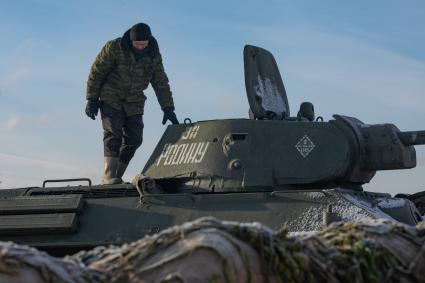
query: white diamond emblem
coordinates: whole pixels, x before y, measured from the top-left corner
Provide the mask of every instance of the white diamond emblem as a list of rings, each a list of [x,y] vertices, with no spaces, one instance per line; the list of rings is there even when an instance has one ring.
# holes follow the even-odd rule
[[[313,143],[307,135],[305,135],[295,146],[296,148],[303,157],[304,158],[306,158],[309,154],[315,147],[314,143]]]

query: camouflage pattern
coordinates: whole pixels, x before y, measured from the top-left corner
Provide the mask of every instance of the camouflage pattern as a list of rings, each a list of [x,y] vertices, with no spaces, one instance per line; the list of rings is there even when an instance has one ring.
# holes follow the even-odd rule
[[[104,157],[118,157],[122,163],[128,164],[134,155],[138,147],[142,144],[143,136],[143,114],[137,114],[126,117],[125,113],[121,110],[117,110],[110,106],[104,103],[102,103],[100,108],[102,120],[102,124],[104,131],[104,135],[103,139],[104,145]]]
[[[106,43],[97,57],[91,68],[87,84],[87,99],[98,99],[116,109],[124,109],[128,116],[132,115],[143,114],[143,110],[146,97],[143,91],[151,84],[156,94],[159,103],[162,109],[166,107],[174,107],[173,101],[168,78],[164,70],[162,59],[156,40],[152,37],[147,48],[149,49],[146,55],[136,60],[136,57],[131,50],[131,43],[127,31],[122,38],[117,38]]]

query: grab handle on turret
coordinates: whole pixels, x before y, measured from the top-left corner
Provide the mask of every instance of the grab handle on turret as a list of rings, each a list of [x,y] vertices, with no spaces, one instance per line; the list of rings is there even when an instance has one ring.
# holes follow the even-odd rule
[[[406,146],[413,145],[425,145],[425,131],[410,131],[406,132],[398,132],[398,135],[400,139]]]

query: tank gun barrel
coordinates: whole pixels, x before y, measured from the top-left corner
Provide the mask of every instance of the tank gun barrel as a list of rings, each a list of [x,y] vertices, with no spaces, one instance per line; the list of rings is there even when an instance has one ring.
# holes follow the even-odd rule
[[[425,131],[407,131],[405,132],[399,132],[398,135],[400,139],[404,144],[408,146],[411,145],[425,145]]]

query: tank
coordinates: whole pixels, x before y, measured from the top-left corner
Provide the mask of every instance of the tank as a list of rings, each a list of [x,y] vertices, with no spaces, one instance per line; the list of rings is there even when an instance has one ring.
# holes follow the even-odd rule
[[[365,192],[361,186],[371,181],[378,170],[410,169],[416,166],[415,146],[425,144],[425,131],[402,132],[393,124],[369,125],[354,117],[335,115],[329,122],[315,115],[313,104],[309,102],[302,103],[297,113],[292,116],[283,82],[273,55],[262,48],[246,45],[244,51],[245,85],[250,108],[249,118],[213,120],[193,122],[188,119],[182,124],[168,126],[142,171],[129,183],[114,185],[93,185],[90,179],[45,180],[42,186],[0,190],[0,240],[33,246],[55,255],[63,255],[101,245],[118,244],[133,241],[175,225],[206,216],[212,216],[222,220],[245,222],[259,222],[275,229],[286,227],[291,232],[318,230],[332,222],[382,218],[413,225],[423,220],[425,193],[392,196],[386,193]],[[84,182],[77,185],[70,185],[75,181]]]

